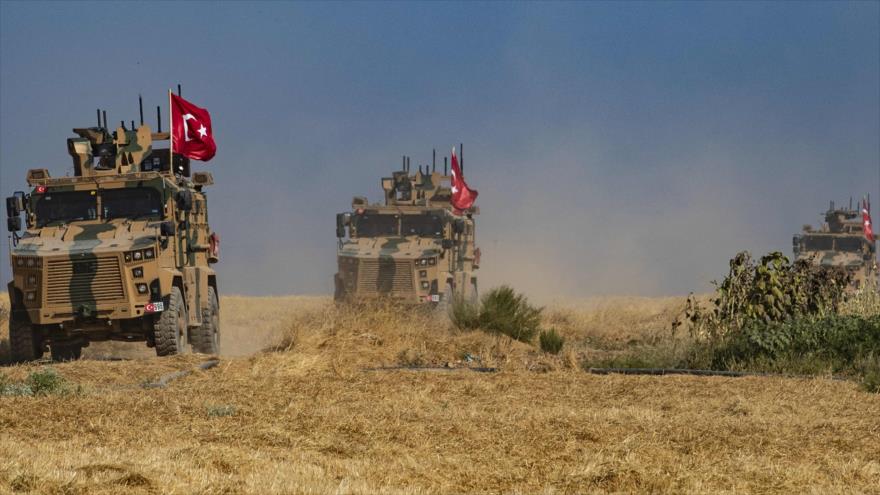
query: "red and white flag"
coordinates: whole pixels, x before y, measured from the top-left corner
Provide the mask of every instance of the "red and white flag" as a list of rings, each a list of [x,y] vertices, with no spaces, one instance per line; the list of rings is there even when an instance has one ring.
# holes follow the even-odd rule
[[[214,157],[216,150],[216,145],[213,138],[210,115],[208,111],[195,105],[172,93],[171,98],[171,113],[172,145],[173,152],[196,160],[207,161]]]
[[[452,192],[451,203],[457,214],[472,207],[478,195],[478,191],[469,188],[464,178],[456,156],[455,147],[452,148],[451,165],[452,178],[451,180]]]
[[[869,209],[869,205],[867,201],[863,199],[862,205],[862,209],[863,223],[864,234],[867,240],[871,242],[875,242],[875,237],[872,228],[872,222]]]

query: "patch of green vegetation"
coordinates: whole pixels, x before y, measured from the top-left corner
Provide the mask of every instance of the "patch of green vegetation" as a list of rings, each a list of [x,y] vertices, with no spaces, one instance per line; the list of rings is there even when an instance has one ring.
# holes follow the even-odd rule
[[[13,382],[3,375],[0,375],[0,396],[38,396],[79,394],[83,392],[80,386],[73,387],[60,375],[53,369],[47,367],[30,373],[24,382],[16,383]]]
[[[454,325],[459,329],[466,330],[480,329],[488,332],[504,334],[516,340],[524,342],[531,342],[540,329],[542,308],[532,306],[525,295],[516,293],[510,286],[500,286],[489,291],[480,299],[479,303],[472,303],[459,298],[453,301],[450,310],[450,317]]]
[[[207,405],[206,408],[206,412],[208,416],[213,418],[220,417],[224,417],[236,415],[237,409],[234,405]]]
[[[541,350],[544,352],[556,355],[562,350],[565,340],[562,336],[557,333],[555,329],[549,329],[551,330],[541,331],[539,335],[539,342]]]

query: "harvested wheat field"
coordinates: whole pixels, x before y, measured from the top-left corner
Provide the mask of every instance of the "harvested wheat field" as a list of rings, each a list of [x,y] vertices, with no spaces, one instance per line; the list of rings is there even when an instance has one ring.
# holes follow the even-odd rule
[[[178,378],[163,388],[145,388],[145,384],[176,370],[191,370],[210,357],[197,355],[159,359],[137,347],[127,361],[100,361],[93,357],[116,353],[118,345],[90,348],[91,359],[68,363],[0,367],[0,379],[9,384],[27,383],[30,375],[55,377],[44,395],[0,395],[0,492],[63,493],[651,493],[880,493],[880,395],[862,392],[855,383],[826,379],[597,376],[582,371],[581,360],[596,348],[635,345],[667,331],[682,299],[613,298],[549,307],[544,318],[566,336],[566,349],[558,356],[545,355],[532,346],[479,332],[454,331],[444,316],[429,313],[404,316],[392,308],[338,309],[324,297],[222,298],[224,349],[219,366]],[[399,369],[402,365],[435,367],[430,370]]]

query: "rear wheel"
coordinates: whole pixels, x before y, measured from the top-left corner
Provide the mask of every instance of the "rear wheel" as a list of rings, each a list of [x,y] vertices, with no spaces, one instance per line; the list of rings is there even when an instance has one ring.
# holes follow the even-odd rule
[[[53,343],[51,346],[51,352],[52,360],[57,362],[72,361],[80,359],[82,350],[82,345],[65,343]]]
[[[42,338],[38,331],[33,326],[26,322],[13,318],[9,320],[9,342],[12,361],[17,363],[32,361],[39,359],[44,355],[44,348]]]
[[[213,286],[208,288],[208,298],[209,302],[208,307],[202,310],[202,325],[196,328],[191,331],[191,336],[193,351],[206,354],[219,354],[220,350],[220,340],[219,303]]]
[[[167,309],[160,314],[154,325],[155,348],[157,356],[167,356],[188,353],[187,344],[187,338],[188,322],[185,304],[181,293],[178,287],[172,287]]]

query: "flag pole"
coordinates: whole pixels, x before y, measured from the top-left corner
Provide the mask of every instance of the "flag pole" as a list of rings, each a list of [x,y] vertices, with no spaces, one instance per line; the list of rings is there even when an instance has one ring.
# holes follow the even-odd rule
[[[168,88],[169,114],[169,168],[173,175],[175,171],[173,163],[173,118],[172,95],[172,90]]]

